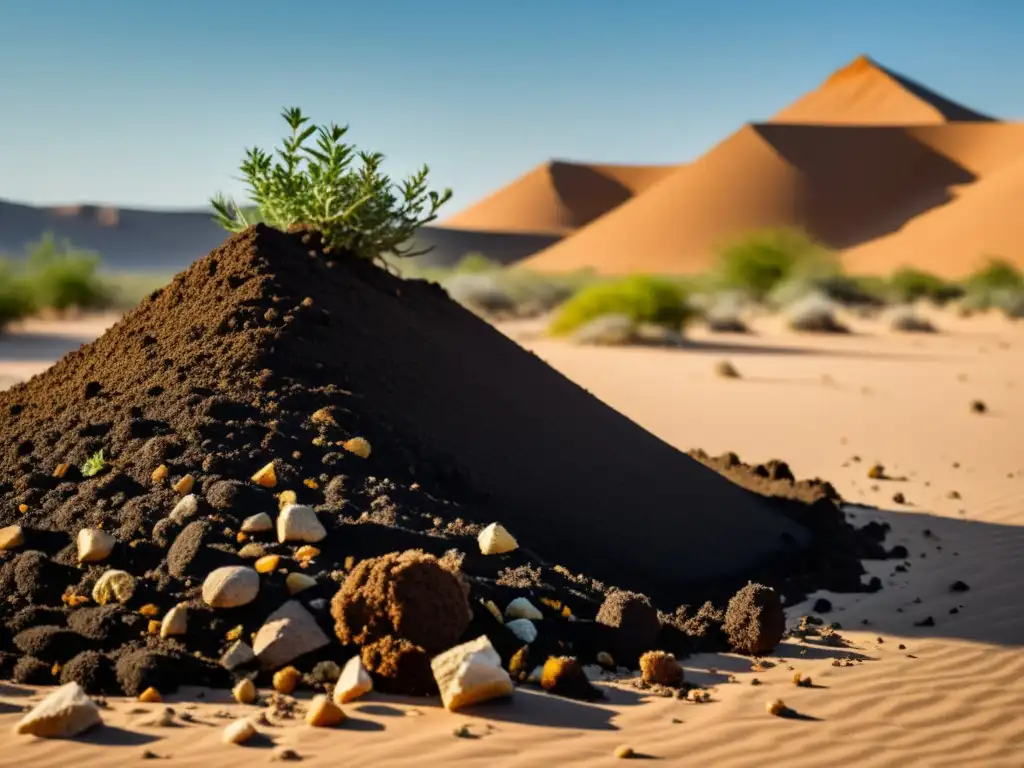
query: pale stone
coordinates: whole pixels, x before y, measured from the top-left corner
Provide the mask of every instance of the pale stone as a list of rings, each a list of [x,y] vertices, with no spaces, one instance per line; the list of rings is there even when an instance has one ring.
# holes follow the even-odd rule
[[[266,512],[261,512],[245,519],[241,524],[240,531],[247,533],[260,533],[269,531],[273,529],[273,522],[270,516]]]
[[[247,664],[255,660],[255,654],[253,650],[247,643],[240,641],[236,641],[224,654],[220,660],[220,665],[230,671]]]
[[[239,719],[226,726],[222,735],[222,739],[224,743],[233,744],[242,744],[246,742],[256,735],[257,731],[251,722],[247,719]]]
[[[518,549],[518,544],[514,537],[499,523],[492,523],[482,530],[478,537],[478,542],[481,552],[486,555],[497,555],[507,553]]]
[[[160,633],[160,638],[166,638],[170,636],[186,634],[187,628],[187,607],[184,605],[179,605],[170,609],[161,622]]]
[[[372,679],[363,664],[360,656],[355,655],[344,666],[334,688],[333,697],[334,702],[340,705],[350,702],[371,691],[373,687]]]
[[[504,625],[516,635],[519,640],[528,645],[532,643],[537,639],[538,631],[533,622],[528,619],[520,618],[508,622]]]
[[[289,600],[270,616],[257,633],[253,645],[253,649],[261,664],[267,668],[279,668],[286,665],[298,657],[328,645],[330,640],[319,626],[314,618],[302,604],[294,600]]]
[[[500,697],[511,696],[514,691],[513,683],[507,672],[501,666],[501,657],[484,634],[476,639],[450,649],[434,657],[430,664],[446,710],[453,711],[469,705]]]
[[[198,514],[198,498],[193,494],[188,494],[179,500],[172,510],[169,516],[172,521],[182,524]]]
[[[250,704],[257,700],[257,690],[255,685],[251,679],[247,678],[243,678],[232,690],[233,698],[238,702],[244,704]]]
[[[251,568],[240,566],[226,566],[214,570],[205,579],[202,588],[202,599],[208,605],[215,608],[231,608],[246,605],[255,599],[259,591],[260,582],[258,573]]]
[[[346,715],[340,707],[329,699],[326,695],[321,694],[313,697],[310,702],[305,719],[308,725],[316,727],[328,727],[336,725],[346,719]]]
[[[289,504],[282,509],[277,519],[277,530],[279,543],[296,542],[316,543],[324,539],[327,535],[327,531],[321,523],[312,507],[296,504]]]
[[[130,574],[122,570],[111,569],[103,573],[94,585],[92,592],[92,600],[99,605],[104,605],[112,601],[123,603],[131,599],[135,589],[135,578]]]
[[[116,541],[112,535],[100,529],[87,528],[79,531],[77,538],[78,561],[81,563],[98,562],[107,558],[114,548]]]
[[[21,546],[24,542],[24,532],[22,526],[18,525],[12,525],[0,529],[0,551],[11,549]]]
[[[302,573],[294,572],[287,575],[285,582],[290,595],[294,595],[307,589],[317,586],[317,580],[314,578]]]
[[[511,601],[507,606],[505,612],[506,619],[527,619],[537,621],[544,619],[542,612],[525,597],[520,597]]]
[[[70,682],[58,688],[48,695],[19,721],[15,728],[16,733],[48,738],[70,738],[102,723],[102,718],[99,708],[88,696],[83,688],[77,682]]]

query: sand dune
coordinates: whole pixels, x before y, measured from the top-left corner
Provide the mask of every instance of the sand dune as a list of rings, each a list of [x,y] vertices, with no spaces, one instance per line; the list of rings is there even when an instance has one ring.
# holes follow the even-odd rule
[[[628,200],[673,171],[676,166],[645,166],[584,164],[553,160],[535,168],[476,204],[440,223],[446,228],[503,232],[526,232],[536,234],[565,235],[585,225]]]
[[[978,180],[978,173],[987,172],[1020,153],[1024,136],[1021,126],[979,125],[988,132],[962,130],[961,126],[910,129],[899,127],[788,125],[772,124],[748,125],[690,165],[679,168],[660,183],[584,229],[528,259],[523,265],[541,271],[558,272],[590,267],[608,275],[632,272],[693,273],[707,271],[720,244],[749,231],[767,227],[794,226],[803,228],[826,245],[841,250],[895,232],[917,216],[953,201],[955,191]]]
[[[904,265],[923,269],[947,278],[959,278],[983,265],[988,257],[1004,258],[1024,269],[1024,219],[1021,215],[1021,202],[1024,198],[1024,155],[1013,164],[962,190],[952,202],[915,218],[898,231],[845,251],[842,256],[846,268],[853,274],[883,274]]]
[[[958,104],[864,56],[860,56],[848,65],[836,71],[818,88],[802,97],[775,115],[770,122],[803,124],[886,125],[937,124],[953,121],[989,122],[994,119]]]

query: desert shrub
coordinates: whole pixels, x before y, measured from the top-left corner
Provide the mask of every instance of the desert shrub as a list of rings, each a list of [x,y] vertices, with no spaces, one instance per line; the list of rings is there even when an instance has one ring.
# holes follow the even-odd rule
[[[756,299],[761,300],[780,284],[797,279],[809,279],[839,273],[839,264],[835,257],[801,231],[789,229],[773,229],[751,233],[725,246],[718,255],[715,270],[723,286],[743,290]]]
[[[598,346],[621,346],[635,343],[640,340],[637,327],[633,320],[627,316],[619,314],[597,316],[576,330],[573,334],[573,340],[578,344]]]
[[[999,299],[998,307],[1009,319],[1024,319],[1024,290],[1017,292],[1008,292]]]
[[[606,315],[623,315],[637,324],[652,324],[678,329],[692,316],[692,310],[687,306],[685,292],[673,282],[658,278],[636,275],[620,279],[598,282],[584,287],[563,304],[555,316],[550,328],[551,333],[558,335],[570,333],[599,317]]]
[[[810,294],[787,308],[787,324],[791,329],[806,332],[831,333],[847,333],[848,329],[836,318],[834,302],[821,294]]]
[[[510,268],[502,271],[500,279],[502,284],[515,301],[520,315],[525,316],[536,316],[548,313],[557,308],[586,286],[594,283],[596,279],[591,271],[585,270],[570,273],[556,274],[539,273],[519,268]]]
[[[996,258],[990,258],[985,266],[973,273],[966,281],[966,288],[972,292],[983,292],[1012,291],[1024,290],[1024,273],[1008,261]]]
[[[502,265],[489,259],[481,253],[468,253],[454,266],[454,272],[458,274],[475,274],[498,271],[502,269]]]
[[[887,292],[891,300],[900,303],[911,303],[925,298],[937,304],[944,304],[963,295],[963,289],[958,285],[948,282],[937,276],[912,267],[903,267],[892,274],[888,281]]]
[[[5,259],[0,259],[0,333],[7,324],[22,318],[31,313],[33,306],[31,290],[28,284],[14,264]]]
[[[72,308],[91,309],[108,306],[111,298],[109,291],[98,273],[100,261],[99,255],[89,251],[74,249],[68,241],[58,243],[52,234],[46,233],[41,241],[30,246],[26,265],[27,277],[36,307],[64,311]]]
[[[933,333],[937,330],[932,323],[926,318],[918,314],[908,307],[897,310],[890,319],[890,326],[893,331],[913,333]]]
[[[703,310],[704,319],[709,330],[718,333],[747,333],[749,330],[743,318],[744,303],[740,297],[734,294],[722,294],[711,297],[704,303]]]
[[[516,314],[516,302],[512,295],[507,291],[496,274],[486,273],[457,273],[446,279],[442,284],[451,298],[477,314],[494,318]]]
[[[380,170],[384,157],[381,153],[358,152],[355,146],[342,141],[349,128],[332,124],[324,126],[305,125],[308,121],[299,108],[290,108],[281,113],[291,130],[276,155],[257,148],[248,149],[240,168],[248,188],[248,194],[261,219],[270,226],[283,230],[304,226],[322,233],[325,244],[335,250],[353,253],[360,257],[380,261],[386,253],[410,258],[430,251],[409,244],[410,238],[419,227],[436,219],[438,210],[453,195],[450,189],[438,192],[427,189],[427,165],[397,186]],[[230,231],[240,231],[254,222],[237,203],[219,194],[211,199],[216,221]],[[351,167],[356,156],[361,162],[361,168]],[[306,144],[316,134],[315,147]]]

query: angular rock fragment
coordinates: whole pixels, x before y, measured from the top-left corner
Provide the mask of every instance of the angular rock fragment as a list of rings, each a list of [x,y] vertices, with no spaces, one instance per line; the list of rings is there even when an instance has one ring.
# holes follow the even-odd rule
[[[102,723],[102,717],[99,709],[77,682],[70,682],[53,691],[22,718],[15,727],[15,733],[47,738],[70,738]]]
[[[343,667],[335,685],[333,693],[333,699],[336,704],[344,704],[350,702],[371,691],[373,687],[373,680],[365,668],[359,656],[353,656]]]
[[[312,507],[296,504],[289,504],[280,511],[277,523],[278,542],[300,542],[315,543],[323,540],[327,535],[327,531],[321,523]]]
[[[513,682],[501,665],[501,658],[487,637],[482,635],[476,639],[450,649],[436,656],[431,662],[431,667],[445,707],[451,712],[467,706],[500,697],[512,696],[514,690]]]
[[[300,656],[328,645],[330,641],[326,634],[322,631],[314,618],[302,604],[295,600],[289,600],[270,616],[257,633],[253,643],[253,651],[263,667],[274,668],[284,666]]]
[[[515,550],[519,547],[516,540],[500,523],[492,523],[483,529],[478,536],[478,544],[483,555],[501,555]]]

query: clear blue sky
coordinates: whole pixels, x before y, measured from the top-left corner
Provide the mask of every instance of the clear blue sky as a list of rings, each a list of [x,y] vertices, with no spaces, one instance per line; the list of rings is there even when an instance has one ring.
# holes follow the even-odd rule
[[[427,161],[436,185],[455,188],[449,215],[548,158],[617,162],[668,162],[692,159],[747,121],[765,119],[861,52],[981,112],[1024,119],[1024,3],[1019,0],[613,0],[243,0],[0,0],[0,198],[42,203],[84,201],[165,208],[202,206],[213,191],[241,192],[235,177],[244,146],[272,147],[284,129],[280,108],[297,104],[319,122],[348,123],[359,147],[384,152],[391,175],[402,176]]]

